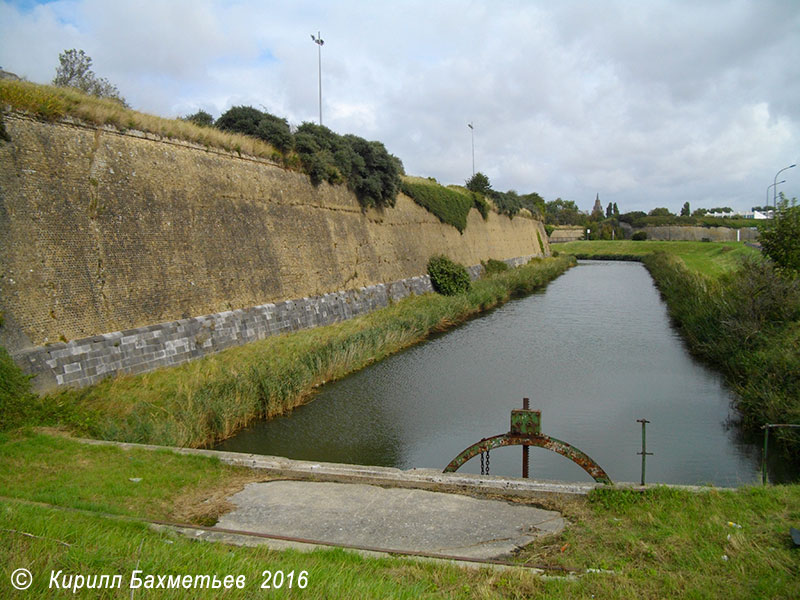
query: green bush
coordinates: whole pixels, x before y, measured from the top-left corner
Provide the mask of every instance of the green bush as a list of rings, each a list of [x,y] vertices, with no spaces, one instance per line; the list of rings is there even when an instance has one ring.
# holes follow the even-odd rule
[[[633,234],[631,239],[635,241],[643,241],[647,239],[647,233],[644,231],[638,231]]]
[[[388,152],[381,142],[369,141],[354,135],[345,135],[344,139],[355,154],[353,158],[353,167],[348,180],[348,185],[358,198],[363,207],[376,207],[395,206],[396,197],[401,185],[400,175],[402,171],[402,163]]]
[[[485,275],[490,275],[506,271],[509,269],[509,265],[502,261],[494,259],[489,259],[485,262],[481,261],[483,266],[485,270]]]
[[[413,199],[416,203],[425,208],[437,217],[442,222],[453,226],[463,233],[466,227],[468,214],[474,203],[473,197],[444,187],[434,183],[411,182],[406,180],[401,183],[402,192]]]
[[[286,120],[264,112],[263,117],[257,126],[255,134],[258,137],[266,141],[284,154],[290,151],[293,146],[293,140],[289,125]]]
[[[491,207],[489,203],[485,199],[483,196],[477,193],[473,192],[472,195],[474,208],[479,212],[484,220],[487,220]]]
[[[307,122],[298,128],[294,141],[304,169],[316,186],[324,180],[332,184],[346,181],[349,188],[355,193],[362,207],[379,207],[394,206],[400,186],[400,175],[402,171],[402,162],[388,152],[381,142],[369,141],[354,135],[340,136],[326,127]]]
[[[773,219],[759,227],[760,233],[760,241],[766,255],[770,257],[780,268],[796,271],[800,271],[800,208],[793,199],[791,206],[781,192],[781,201]]]
[[[463,265],[456,263],[444,255],[437,255],[430,258],[427,268],[434,290],[443,295],[452,296],[468,292],[471,287],[471,281],[468,273],[466,269]]]
[[[206,127],[210,127],[214,125],[214,120],[211,114],[202,110],[200,110],[193,114],[181,118],[185,121],[190,122],[196,125]]]
[[[258,126],[262,119],[264,114],[257,109],[247,106],[234,106],[220,116],[213,125],[217,128],[226,131],[240,133],[253,136],[257,136],[257,132]]]

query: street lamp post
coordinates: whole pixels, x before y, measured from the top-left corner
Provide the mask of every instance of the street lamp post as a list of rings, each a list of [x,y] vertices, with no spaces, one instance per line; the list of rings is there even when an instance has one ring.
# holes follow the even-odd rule
[[[782,184],[786,182],[786,180],[782,180],[782,181],[776,183],[770,184],[767,188],[766,192],[766,197],[765,202],[767,203],[764,205],[768,207],[768,193],[770,188],[774,188],[777,184],[778,185]]]
[[[322,126],[322,100],[321,77],[321,48],[324,43],[324,39],[322,41],[320,32],[319,31],[316,37],[312,34],[311,35],[312,40],[318,45],[318,57],[319,89],[319,122]]]
[[[474,146],[474,127],[472,122],[468,123],[471,133],[472,147],[472,173],[474,179],[475,173],[475,169]]]
[[[776,201],[777,199],[777,184],[778,186],[777,178],[780,173],[788,169],[792,168],[796,166],[796,164],[792,164],[777,172],[774,179],[773,200],[773,205],[776,211],[777,209]]]

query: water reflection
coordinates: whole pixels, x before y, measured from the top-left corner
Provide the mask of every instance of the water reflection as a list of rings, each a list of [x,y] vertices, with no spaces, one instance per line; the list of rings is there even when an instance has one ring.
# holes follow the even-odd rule
[[[585,261],[552,283],[546,291],[508,304],[484,316],[321,389],[312,403],[295,410],[291,416],[255,425],[219,445],[220,449],[286,456],[291,458],[401,467],[430,467],[441,469],[465,447],[482,438],[508,431],[510,410],[521,406],[522,396],[531,397],[531,407],[542,410],[542,432],[573,444],[591,456],[617,481],[638,481],[640,474],[641,427],[635,419],[648,418],[648,480],[669,483],[732,485],[755,482],[759,476],[759,447],[726,425],[731,421],[731,396],[716,373],[693,361],[669,324],[665,308],[645,268],[637,263]],[[541,449],[531,449],[531,477],[586,482],[588,474],[565,458]],[[520,475],[520,447],[493,450],[491,458],[492,474]],[[469,473],[480,471],[477,457],[461,468]]]

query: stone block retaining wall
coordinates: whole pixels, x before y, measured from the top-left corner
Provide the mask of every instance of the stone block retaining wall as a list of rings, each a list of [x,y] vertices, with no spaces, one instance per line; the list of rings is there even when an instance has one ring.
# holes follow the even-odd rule
[[[433,291],[428,274],[392,282],[315,296],[190,318],[93,336],[64,343],[54,343],[19,352],[12,357],[27,372],[36,376],[33,381],[34,388],[41,392],[63,386],[84,387],[107,377],[122,373],[136,374],[179,364],[229,348],[275,335],[334,323],[367,313],[413,294],[418,295]],[[467,268],[473,281],[483,273],[483,267],[479,265]],[[525,264],[532,256],[505,260],[511,267]]]

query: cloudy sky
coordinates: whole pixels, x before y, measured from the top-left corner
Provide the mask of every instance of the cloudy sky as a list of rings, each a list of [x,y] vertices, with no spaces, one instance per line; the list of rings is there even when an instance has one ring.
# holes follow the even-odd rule
[[[203,109],[216,117],[233,105],[251,105],[298,123],[318,120],[318,49],[310,35],[322,32],[323,123],[335,131],[383,141],[389,151],[402,159],[409,174],[434,177],[444,183],[463,183],[472,173],[470,122],[474,123],[475,167],[488,175],[495,189],[539,193],[548,200],[562,196],[589,211],[598,192],[603,203],[616,202],[622,212],[665,206],[676,212],[688,200],[692,208],[726,206],[742,210],[762,204],[778,170],[800,160],[800,3],[796,0],[588,1],[324,0],[58,0],[50,2],[0,0],[0,67],[38,83],[51,82],[62,50],[79,47],[94,59],[94,72],[115,84],[134,109],[163,116],[181,116]],[[779,191],[800,198],[800,166],[781,173]]]

